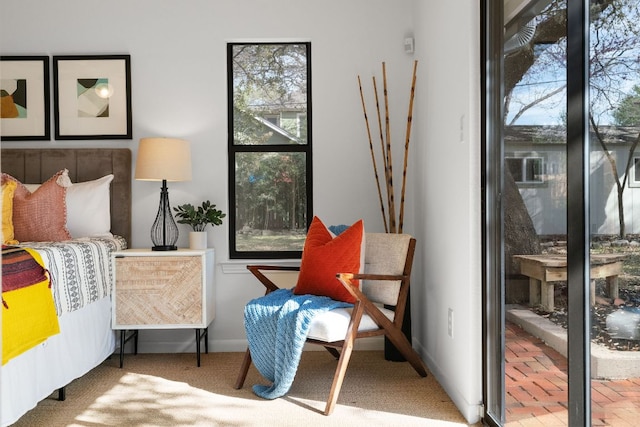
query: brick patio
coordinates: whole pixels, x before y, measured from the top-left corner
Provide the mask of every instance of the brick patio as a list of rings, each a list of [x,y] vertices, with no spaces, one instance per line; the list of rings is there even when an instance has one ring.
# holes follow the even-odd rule
[[[514,324],[507,322],[506,329],[505,371],[506,403],[506,426],[514,427],[523,426],[568,426],[567,402],[568,398],[567,369],[566,359],[561,354],[549,347],[541,340],[533,336]],[[640,377],[631,379],[606,381],[600,380],[592,380],[592,426],[640,426]]]

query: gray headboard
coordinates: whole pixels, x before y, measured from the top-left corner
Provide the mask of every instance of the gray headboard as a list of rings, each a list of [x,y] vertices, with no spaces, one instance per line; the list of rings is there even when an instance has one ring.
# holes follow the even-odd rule
[[[35,184],[44,182],[57,172],[65,168],[69,170],[69,176],[72,182],[82,182],[96,179],[108,174],[114,174],[114,179],[111,184],[111,233],[124,237],[130,245],[131,233],[131,194],[132,172],[131,151],[127,149],[104,149],[100,148],[92,149],[3,149],[1,151],[1,171],[9,174],[24,183]]]

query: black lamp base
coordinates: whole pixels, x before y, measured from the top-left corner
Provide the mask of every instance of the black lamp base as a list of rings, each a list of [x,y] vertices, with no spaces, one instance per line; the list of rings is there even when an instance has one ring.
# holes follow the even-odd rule
[[[165,179],[162,183],[160,201],[158,212],[151,229],[151,240],[153,244],[152,251],[172,251],[177,250],[178,230],[177,225],[172,215],[169,203],[168,192]]]
[[[177,250],[177,246],[173,245],[162,245],[160,246],[154,246],[151,248],[153,252],[154,251],[172,251]]]

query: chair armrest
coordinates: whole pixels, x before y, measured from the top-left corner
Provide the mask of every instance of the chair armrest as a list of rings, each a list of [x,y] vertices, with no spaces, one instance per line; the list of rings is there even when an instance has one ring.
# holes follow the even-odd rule
[[[393,281],[401,281],[408,278],[406,275],[394,275],[372,274],[360,273],[362,274],[352,273],[337,273],[336,277],[349,293],[358,301],[369,300],[362,292],[360,288],[352,283],[353,280],[362,280]]]
[[[357,277],[365,276],[368,278],[374,277],[378,280],[398,280],[398,277],[403,277],[396,275],[384,275],[364,274],[342,273],[338,273],[336,276],[337,278],[347,290],[356,300],[356,305],[364,304],[365,310],[373,319],[379,327],[387,327],[393,323],[385,317],[366,295],[362,292],[360,288],[354,285],[351,281]]]
[[[379,327],[384,328],[390,328],[392,324],[396,322],[396,320],[390,321],[370,299],[364,294],[360,288],[356,286],[351,282],[353,279],[386,280],[401,280],[407,276],[401,275],[389,275],[367,274],[339,273],[335,276],[347,290],[356,300],[356,304],[363,304],[366,311]],[[400,316],[400,326],[402,321],[402,316]],[[404,312],[404,306],[401,311]]]
[[[301,267],[297,266],[289,266],[267,265],[247,265],[247,269],[265,286],[266,290],[266,294],[274,291],[280,289],[275,283],[262,273],[262,271],[299,271]]]
[[[293,266],[273,265],[248,265],[246,266],[250,271],[259,270],[284,271],[299,271],[301,267],[297,266]]]
[[[406,279],[406,275],[390,275],[378,274],[356,273],[339,273],[335,276],[340,280],[340,278],[346,280],[385,280],[394,281]]]

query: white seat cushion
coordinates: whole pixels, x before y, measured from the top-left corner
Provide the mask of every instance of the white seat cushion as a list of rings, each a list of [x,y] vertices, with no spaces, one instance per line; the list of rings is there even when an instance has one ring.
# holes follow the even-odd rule
[[[308,338],[327,342],[340,341],[345,339],[353,307],[347,308],[339,308],[328,311],[316,316],[311,323]],[[369,315],[364,313],[360,322],[358,330],[360,332],[379,329],[377,325]],[[392,321],[395,313],[391,310],[380,308],[381,312]]]

